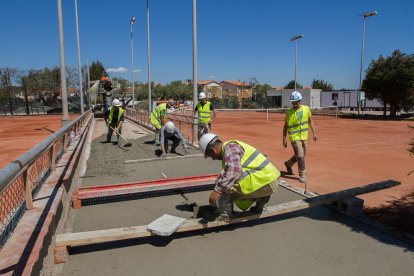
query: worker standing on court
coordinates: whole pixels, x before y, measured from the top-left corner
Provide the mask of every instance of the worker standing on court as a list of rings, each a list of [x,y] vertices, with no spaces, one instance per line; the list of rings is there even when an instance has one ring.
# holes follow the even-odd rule
[[[286,136],[289,135],[289,139],[294,151],[294,155],[289,160],[284,163],[286,167],[288,174],[293,174],[292,166],[297,162],[298,163],[299,181],[304,184],[306,180],[305,173],[306,175],[305,159],[307,148],[308,130],[310,126],[313,134],[313,140],[317,142],[317,138],[314,125],[311,117],[312,115],[309,107],[301,104],[302,96],[299,92],[295,91],[290,95],[290,100],[292,107],[286,112],[285,123],[283,129],[283,146],[287,148],[287,141]]]
[[[243,142],[236,140],[232,140],[225,142],[220,141],[218,135],[211,133],[203,135],[200,139],[199,148],[206,158],[210,157],[212,159],[221,161],[223,170],[219,175],[215,182],[215,186],[209,198],[209,204],[217,208],[215,212],[206,214],[205,218],[210,220],[215,219],[227,221],[231,220],[233,216],[233,203],[244,211],[250,208],[250,212],[261,213],[265,205],[269,202],[271,194],[276,191],[279,182],[278,180],[280,173],[266,157],[253,147]],[[256,202],[255,206],[251,207],[254,202]]]
[[[174,107],[175,103],[173,99],[169,99],[166,103],[162,103],[156,106],[154,110],[151,112],[150,116],[150,120],[151,124],[155,127],[156,131],[155,132],[155,143],[160,143],[160,137],[162,125],[163,127],[166,122],[167,110],[167,108],[171,108]]]
[[[183,146],[185,154],[186,156],[188,153],[188,149],[186,140],[183,137],[179,129],[175,127],[174,123],[170,121],[169,120],[161,129],[161,136],[160,140],[161,148],[162,152],[161,157],[165,157],[166,156],[168,152],[172,153],[176,153],[176,148],[180,143],[180,141]],[[168,142],[169,140],[173,142],[172,147],[171,145],[171,149],[172,150],[168,151]]]
[[[122,125],[124,121],[124,110],[121,106],[122,104],[118,99],[114,99],[112,102],[112,106],[104,113],[104,118],[108,128],[106,143],[110,143],[113,132],[117,133],[117,143],[119,140],[119,134],[121,134],[122,130]]]
[[[198,140],[203,135],[210,132],[211,130],[211,122],[215,119],[216,115],[216,111],[214,107],[211,103],[211,102],[207,100],[205,92],[201,92],[199,95],[199,99],[200,101],[196,106],[194,110],[194,116],[197,114],[199,118],[198,121]]]

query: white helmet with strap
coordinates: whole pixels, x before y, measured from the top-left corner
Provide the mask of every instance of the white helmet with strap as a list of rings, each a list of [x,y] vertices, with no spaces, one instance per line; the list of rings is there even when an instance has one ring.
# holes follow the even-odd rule
[[[175,126],[173,122],[171,121],[170,121],[165,124],[165,128],[168,134],[169,133],[173,133],[175,128]]]
[[[212,133],[209,133],[202,135],[199,141],[199,150],[205,155],[206,150],[207,148],[211,143],[216,141],[218,137],[218,135]]]
[[[206,94],[203,92],[202,91],[199,95],[199,100],[204,99],[206,98]]]
[[[118,107],[122,105],[121,102],[117,99],[115,99],[112,101],[112,105],[116,107]]]
[[[301,92],[300,94],[298,91],[293,91],[290,97],[290,101],[300,101],[302,98]]]

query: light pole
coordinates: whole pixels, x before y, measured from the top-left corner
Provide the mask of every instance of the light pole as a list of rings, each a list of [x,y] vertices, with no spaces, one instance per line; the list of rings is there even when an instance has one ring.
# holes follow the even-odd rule
[[[295,41],[295,71],[294,78],[295,76],[294,81],[294,89],[296,92],[297,74],[297,40],[298,40],[304,37],[304,35],[302,34],[298,35],[297,35],[291,38],[290,41]]]
[[[192,37],[193,59],[193,110],[197,105],[198,98],[197,81],[197,30],[196,25],[197,27],[196,18],[196,0],[192,0]],[[197,138],[197,131],[198,125],[197,127],[198,122],[197,118],[194,118],[193,131],[193,144],[196,136]]]
[[[362,76],[363,58],[364,46],[365,26],[365,20],[368,16],[369,17],[377,15],[377,11],[369,11],[371,12],[367,12],[360,15],[363,19],[362,36],[362,41],[361,54],[360,65],[359,88],[357,94],[357,104],[358,114],[360,114],[361,107],[360,100],[361,91],[362,83]]]
[[[151,93],[151,89],[150,70],[150,30],[149,11],[149,0],[147,0],[147,54],[148,72],[148,96],[149,112],[153,111],[152,110],[152,103],[151,99],[152,99]]]
[[[84,101],[83,94],[82,75],[81,67],[80,50],[80,41],[79,36],[78,17],[77,4],[77,0],[74,1],[75,7],[75,18],[76,24],[77,44],[77,48],[78,66],[79,82],[80,102],[80,106],[81,114],[85,113],[84,112]]]
[[[68,116],[68,104],[67,99],[66,76],[65,70],[64,53],[64,41],[63,34],[62,11],[62,5],[61,0],[57,0],[58,25],[59,42],[60,62],[61,87],[62,96],[62,114],[61,125],[62,127],[66,125],[70,120]]]
[[[131,40],[131,61],[132,85],[132,94],[133,98],[132,99],[133,103],[132,104],[134,110],[135,108],[135,103],[134,86],[134,58],[133,41],[133,26],[136,19],[135,17],[131,17],[130,22]]]

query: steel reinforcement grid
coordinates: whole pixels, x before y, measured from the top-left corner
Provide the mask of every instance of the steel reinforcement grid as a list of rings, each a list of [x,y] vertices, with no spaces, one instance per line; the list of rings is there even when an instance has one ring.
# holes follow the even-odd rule
[[[48,177],[55,169],[56,165],[67,150],[67,148],[71,141],[71,132],[78,133],[81,129],[82,125],[92,116],[92,112],[89,110],[67,125],[57,131],[35,146],[27,152],[23,154],[0,170],[0,249],[2,248],[14,230],[17,224],[25,212],[33,208],[32,201]]]

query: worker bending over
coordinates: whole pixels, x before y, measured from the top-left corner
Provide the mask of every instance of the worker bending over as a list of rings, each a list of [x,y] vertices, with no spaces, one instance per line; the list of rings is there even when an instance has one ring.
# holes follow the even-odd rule
[[[312,115],[309,107],[301,104],[302,97],[300,93],[296,91],[293,91],[290,97],[290,101],[293,107],[287,111],[283,131],[283,145],[286,149],[287,145],[286,135],[289,134],[289,139],[294,150],[294,155],[289,160],[284,163],[286,167],[288,174],[293,174],[292,166],[297,162],[298,164],[299,178],[299,182],[304,183],[306,180],[305,175],[306,171],[305,164],[305,158],[307,149],[308,129],[310,127],[313,134],[313,140],[316,142],[317,138],[311,115]]]
[[[186,156],[188,153],[188,149],[186,141],[183,137],[179,129],[175,127],[174,123],[170,121],[169,120],[161,129],[161,136],[160,140],[161,148],[162,152],[161,157],[165,157],[167,155],[168,151],[168,142],[169,140],[173,142],[172,146],[171,147],[170,153],[176,153],[176,149],[180,142],[182,143]]]
[[[122,130],[122,125],[124,121],[124,109],[121,108],[122,103],[117,99],[112,100],[112,105],[104,114],[104,118],[108,129],[106,143],[110,143],[113,132],[117,133],[117,143],[119,140],[119,134],[121,134]]]
[[[205,218],[210,220],[215,219],[228,221],[232,219],[233,215],[233,202],[244,211],[250,207],[250,211],[257,213],[261,213],[265,205],[269,202],[271,194],[276,191],[278,184],[278,180],[280,173],[268,159],[261,153],[253,147],[243,142],[236,140],[231,140],[223,143],[216,134],[209,133],[204,135],[200,139],[199,148],[206,158],[222,161],[222,171],[216,180],[214,189],[210,195],[209,200],[210,205],[217,207],[216,212],[205,214]],[[249,207],[255,202],[255,206]]]
[[[156,131],[155,132],[155,143],[159,143],[160,141],[161,130],[162,126],[166,123],[167,109],[167,108],[171,108],[174,107],[175,103],[173,99],[169,99],[166,103],[162,103],[156,106],[154,110],[151,112],[150,116],[150,120],[151,124],[155,127]]]
[[[198,121],[198,140],[203,135],[210,132],[211,130],[211,122],[215,119],[216,115],[216,111],[214,107],[209,100],[208,102],[206,96],[206,95],[203,91],[199,95],[199,99],[200,101],[196,106],[194,110],[194,117],[197,113],[199,118]]]

